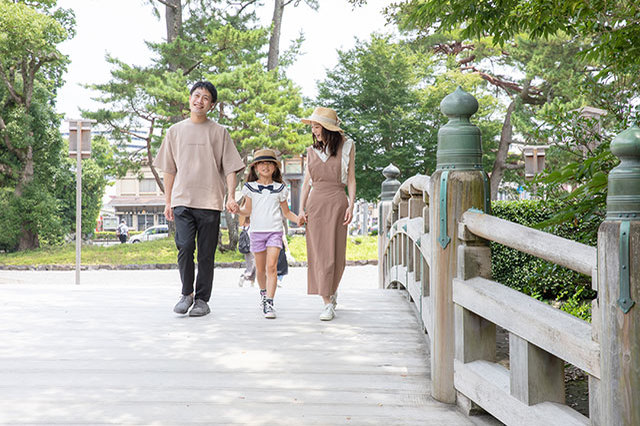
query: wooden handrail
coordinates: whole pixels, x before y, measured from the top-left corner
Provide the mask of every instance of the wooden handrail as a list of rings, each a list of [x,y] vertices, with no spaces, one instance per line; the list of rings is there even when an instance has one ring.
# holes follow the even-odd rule
[[[493,241],[576,271],[591,277],[596,263],[597,252],[596,248],[547,233],[479,212],[467,211],[462,215],[462,221],[469,231],[478,236],[488,240]]]
[[[429,188],[430,177],[425,175],[417,174],[404,181],[394,196],[393,201],[393,205],[396,206],[404,199],[409,199],[411,195],[416,193],[425,192],[428,194]]]
[[[517,335],[531,343],[585,371],[592,376],[600,378],[600,351],[598,343],[592,341],[590,324],[538,300],[493,281],[478,277],[468,280],[454,279],[453,294],[453,302]]]

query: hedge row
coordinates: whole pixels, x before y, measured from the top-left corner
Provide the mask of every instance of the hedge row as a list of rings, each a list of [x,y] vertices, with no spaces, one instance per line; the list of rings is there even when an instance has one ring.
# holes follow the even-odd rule
[[[99,232],[94,232],[93,240],[116,240],[118,239],[116,235],[115,231],[97,231]],[[129,232],[129,236],[132,236],[140,233],[143,231],[136,231],[130,230]]]
[[[496,243],[491,243],[492,255],[492,272],[494,280],[538,299],[567,300],[578,295],[582,301],[592,299],[597,295],[591,288],[591,281],[589,277],[521,252]],[[529,200],[520,201],[496,201],[492,203],[493,215],[529,227],[533,227],[553,216],[560,208],[561,204],[555,201]],[[600,220],[594,217],[590,222],[577,221],[553,226],[542,230],[558,236],[594,246],[598,243],[592,238],[583,241],[584,235],[594,235],[591,231],[599,225]]]

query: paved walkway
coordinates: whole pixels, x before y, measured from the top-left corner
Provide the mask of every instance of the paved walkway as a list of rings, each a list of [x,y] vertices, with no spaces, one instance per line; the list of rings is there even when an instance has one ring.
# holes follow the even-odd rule
[[[18,424],[312,424],[457,425],[484,424],[482,419],[469,420],[452,406],[441,404],[429,397],[430,375],[426,343],[403,292],[377,290],[377,266],[348,267],[342,284],[336,320],[327,323],[317,320],[321,307],[320,297],[306,296],[306,269],[292,268],[276,298],[279,319],[266,321],[259,312],[257,288],[237,288],[239,270],[216,269],[211,316],[192,318],[175,315],[171,310],[179,292],[177,271],[83,271],[81,285],[74,285],[74,272],[0,271],[0,424]]]

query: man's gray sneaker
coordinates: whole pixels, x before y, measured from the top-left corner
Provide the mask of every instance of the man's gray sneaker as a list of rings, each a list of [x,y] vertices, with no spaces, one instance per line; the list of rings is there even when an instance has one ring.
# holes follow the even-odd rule
[[[186,314],[193,303],[193,295],[183,295],[179,301],[175,306],[173,311],[179,314]]]
[[[193,307],[189,313],[189,316],[196,317],[202,316],[206,315],[210,313],[210,309],[206,301],[197,298]]]

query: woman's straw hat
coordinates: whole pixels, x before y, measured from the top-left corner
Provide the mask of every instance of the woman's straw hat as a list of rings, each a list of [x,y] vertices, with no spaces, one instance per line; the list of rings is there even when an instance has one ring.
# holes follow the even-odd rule
[[[259,162],[266,161],[270,161],[274,163],[279,170],[280,168],[280,163],[274,150],[265,148],[255,151],[253,159],[249,166],[250,167]]]
[[[316,107],[313,112],[311,116],[305,119],[301,119],[302,122],[306,124],[311,124],[311,122],[316,122],[326,129],[331,131],[342,132],[342,129],[338,125],[340,122],[337,116],[337,112],[330,108],[320,107]]]

